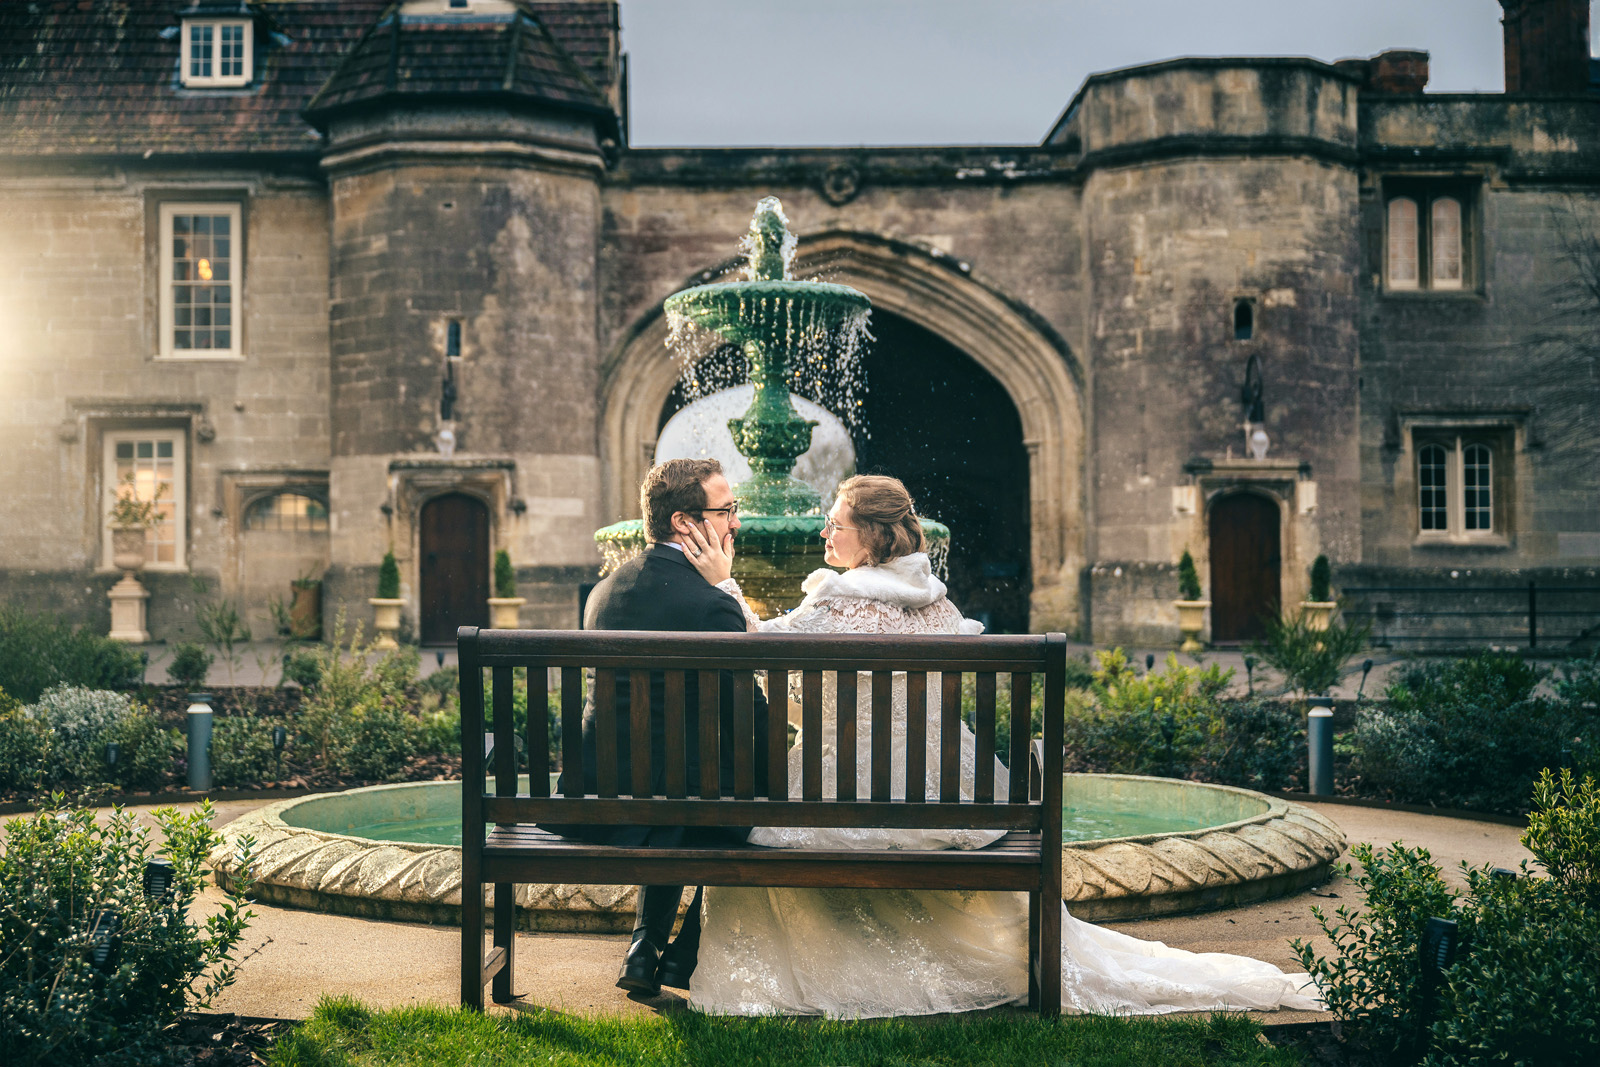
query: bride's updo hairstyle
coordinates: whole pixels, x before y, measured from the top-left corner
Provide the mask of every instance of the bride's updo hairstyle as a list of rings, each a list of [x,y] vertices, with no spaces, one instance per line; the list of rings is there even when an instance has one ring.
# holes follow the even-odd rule
[[[850,508],[852,519],[871,564],[880,565],[900,557],[925,550],[925,540],[920,520],[915,513],[913,500],[903,483],[896,478],[878,475],[857,475],[846,480],[839,486],[838,497]]]

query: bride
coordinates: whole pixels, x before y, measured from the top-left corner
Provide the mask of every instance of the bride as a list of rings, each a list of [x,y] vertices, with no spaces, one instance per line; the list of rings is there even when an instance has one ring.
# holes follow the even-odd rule
[[[690,983],[690,1004],[709,1013],[815,1015],[851,1018],[962,1012],[1027,1001],[1027,894],[998,892],[706,887],[697,967]],[[817,570],[803,582],[804,600],[793,612],[766,622],[744,608],[751,631],[977,634],[983,625],[962,617],[931,570],[919,521],[903,483],[883,476],[856,476],[843,482],[823,529],[826,562],[845,571]],[[1244,957],[1172,949],[1071,918],[1062,907],[1062,1005],[1067,1013],[1136,1014],[1214,1010],[1322,1009],[1308,975],[1287,975],[1269,964]],[[756,829],[749,841],[776,847],[883,848],[981,848],[1004,831]],[[732,574],[733,540],[695,530],[700,552],[690,559],[707,579],[745,603]],[[904,797],[905,737],[903,681],[894,704],[895,795]],[[975,738],[962,726],[963,795],[970,798],[975,766]],[[939,711],[929,706],[929,768],[937,767]],[[825,790],[830,793],[838,765],[832,747],[824,747]],[[797,798],[801,777],[797,762],[788,774]],[[1006,769],[996,764],[996,790],[1004,790]]]

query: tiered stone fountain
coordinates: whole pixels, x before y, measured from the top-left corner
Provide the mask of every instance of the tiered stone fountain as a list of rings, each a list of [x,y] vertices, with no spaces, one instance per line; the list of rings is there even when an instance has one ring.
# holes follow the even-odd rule
[[[760,200],[743,244],[748,261],[745,280],[696,286],[671,296],[664,302],[670,328],[669,344],[704,351],[706,343],[739,345],[746,357],[755,389],[753,401],[742,417],[728,420],[736,450],[748,460],[753,476],[733,488],[742,508],[734,575],[754,610],[765,618],[798,605],[801,579],[824,563],[821,535],[824,502],[817,492],[791,475],[797,459],[809,449],[815,422],[802,418],[790,394],[791,369],[804,363],[843,364],[839,350],[860,343],[870,311],[870,300],[861,292],[843,285],[793,279],[791,267],[796,242],[776,197]],[[633,519],[596,531],[607,571],[644,548],[642,522]],[[951,535],[943,525],[924,518],[923,527],[936,563],[942,559]]]

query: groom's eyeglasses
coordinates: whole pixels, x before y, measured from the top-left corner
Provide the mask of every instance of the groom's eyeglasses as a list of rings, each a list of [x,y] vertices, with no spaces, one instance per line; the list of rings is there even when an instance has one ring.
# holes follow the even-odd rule
[[[702,513],[711,512],[716,512],[725,513],[729,518],[737,516],[740,506],[739,502],[736,500],[727,506],[719,508],[701,508]]]

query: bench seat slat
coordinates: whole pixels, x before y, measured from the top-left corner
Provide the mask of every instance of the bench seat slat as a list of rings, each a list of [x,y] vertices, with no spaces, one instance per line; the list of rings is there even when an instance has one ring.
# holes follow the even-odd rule
[[[484,877],[494,882],[600,884],[674,884],[792,887],[930,889],[1000,891],[1030,891],[1039,888],[1039,858],[1036,854],[1011,861],[951,862],[951,851],[933,855],[946,858],[909,861],[882,860],[825,862],[808,852],[792,858],[757,857],[743,854],[724,860],[695,851],[680,859],[657,852],[643,857],[613,858],[584,855],[564,856],[531,855],[520,851],[507,856],[483,854]]]
[[[613,825],[749,826],[775,825],[816,827],[1020,829],[1040,829],[1045,818],[1040,804],[925,803],[853,801],[773,801],[765,799],[680,800],[579,797],[536,798],[525,796],[483,798],[483,808],[487,821],[498,824],[531,823]]]

